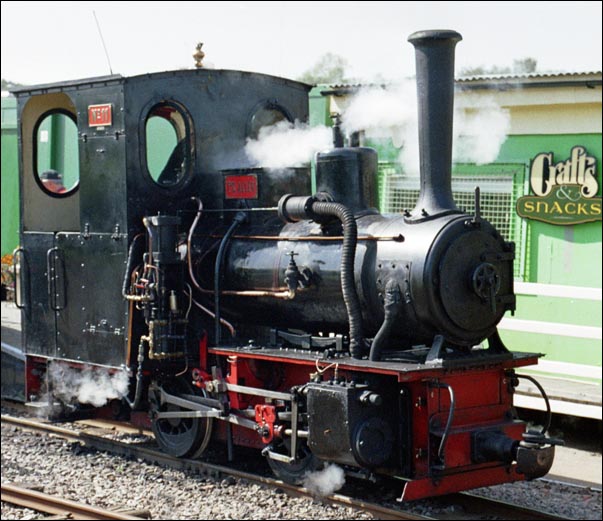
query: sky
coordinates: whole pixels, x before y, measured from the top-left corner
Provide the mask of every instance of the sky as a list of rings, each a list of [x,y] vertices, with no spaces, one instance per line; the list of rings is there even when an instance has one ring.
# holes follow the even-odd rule
[[[456,70],[483,65],[512,66],[513,60],[529,57],[537,59],[538,71],[577,72],[602,70],[602,2],[381,2],[377,1],[317,2],[85,2],[29,2],[1,1],[1,76],[11,82],[34,84],[100,76],[112,73],[126,76],[192,67],[196,43],[204,42],[205,64],[218,68],[252,71],[295,79],[309,69],[328,51],[341,56],[349,63],[348,76],[364,82],[402,79],[414,75],[414,55],[412,46],[406,40],[414,31],[430,29],[452,29],[461,33],[464,39],[456,48]]]

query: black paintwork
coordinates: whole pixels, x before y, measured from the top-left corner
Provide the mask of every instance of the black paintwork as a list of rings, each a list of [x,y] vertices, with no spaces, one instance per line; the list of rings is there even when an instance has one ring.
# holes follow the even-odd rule
[[[26,182],[23,176],[35,175],[27,165],[32,153],[31,138],[21,135],[20,143],[22,208],[26,209],[21,227],[22,284],[25,289],[23,317],[24,345],[27,353],[116,366],[126,363],[128,308],[120,294],[129,244],[135,235],[144,231],[142,217],[160,214],[177,215],[182,209],[185,219],[190,217],[188,201],[191,195],[199,195],[208,209],[223,207],[223,170],[254,168],[244,151],[251,120],[256,110],[264,106],[279,107],[292,120],[307,121],[309,85],[260,74],[232,71],[201,69],[130,77],[112,76],[16,89],[20,120],[31,112],[26,107],[39,104],[45,112],[53,109],[58,95],[73,108],[68,110],[77,121],[80,182],[76,193],[65,198],[40,197],[38,184]],[[145,122],[150,110],[164,101],[182,107],[187,120],[192,158],[187,178],[170,188],[159,187],[147,173]],[[88,126],[88,106],[99,104],[112,104],[112,124],[104,127]],[[262,204],[270,202],[279,195],[279,178],[267,174],[262,177]],[[309,170],[295,169],[293,185],[295,189],[310,190]],[[212,230],[218,229],[225,216],[215,214],[209,218]],[[138,314],[133,324],[134,332],[142,331]]]
[[[72,101],[78,121],[80,170],[79,209],[79,230],[63,229],[58,221],[51,233],[24,232],[24,258],[36,260],[24,270],[32,295],[26,314],[26,334],[35,339],[28,349],[35,353],[114,365],[124,363],[127,344],[127,308],[120,296],[128,248],[135,234],[145,233],[142,218],[166,219],[170,245],[184,240],[195,214],[190,196],[200,197],[205,211],[192,241],[194,270],[205,289],[213,288],[215,252],[220,238],[233,220],[234,210],[271,208],[285,192],[309,195],[310,180],[308,168],[294,168],[285,174],[256,167],[244,152],[254,114],[265,106],[280,107],[290,121],[308,119],[308,85],[258,74],[201,69],[138,76],[131,78],[115,77],[30,88],[18,92],[20,115],[28,104],[60,91]],[[512,250],[486,221],[475,221],[455,208],[450,189],[450,157],[453,54],[457,33],[414,34],[410,39],[416,48],[420,96],[422,193],[413,215],[388,217],[369,211],[376,203],[376,154],[371,149],[348,147],[317,155],[317,188],[356,211],[359,240],[356,249],[354,275],[366,338],[373,338],[383,322],[383,297],[386,285],[396,284],[403,299],[389,346],[393,349],[406,349],[418,344],[430,345],[438,334],[451,344],[468,347],[492,335],[505,310],[513,308]],[[286,288],[285,273],[293,252],[299,269],[308,273],[309,287],[298,290],[294,298],[223,296],[221,303],[223,317],[236,322],[241,337],[251,335],[257,326],[304,330],[310,333],[347,333],[348,317],[342,296],[340,267],[341,229],[339,222],[317,224],[307,220],[283,225],[271,210],[252,212],[227,245],[220,288],[229,291],[265,290],[282,292]],[[179,108],[188,130],[188,174],[170,188],[157,185],[147,171],[146,118],[161,103]],[[225,198],[225,175],[257,175],[259,197],[245,201]],[[172,282],[163,291],[162,312],[147,310],[146,319],[158,312],[163,320],[169,314],[165,298],[171,289],[181,293],[185,286],[179,279],[185,271],[174,248],[160,254],[178,267],[163,279]],[[498,278],[495,298],[488,298],[488,287],[477,290],[471,284],[485,259]],[[111,103],[113,124],[100,128],[88,126],[87,111],[90,105]],[[47,273],[38,267],[51,248],[56,248],[48,262],[58,270],[49,287]],[[196,331],[206,325],[207,317],[194,312],[190,317]],[[134,331],[144,331],[141,314],[135,314]],[[213,307],[213,298],[197,295],[207,306]],[[25,192],[22,203],[27,207],[29,194]],[[77,341],[78,334],[85,334],[85,342]]]

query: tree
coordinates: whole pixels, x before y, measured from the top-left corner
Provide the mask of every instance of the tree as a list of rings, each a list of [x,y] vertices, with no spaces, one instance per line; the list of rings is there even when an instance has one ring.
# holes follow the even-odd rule
[[[349,66],[346,59],[338,55],[329,52],[323,55],[314,66],[307,70],[297,79],[300,81],[311,84],[327,83],[347,83],[351,80],[346,77],[346,70]]]
[[[1,81],[1,89],[2,91],[6,91],[17,87],[21,87],[24,85],[2,78]]]
[[[526,57],[524,58],[513,60],[513,67],[505,66],[500,67],[495,65],[491,66],[480,66],[464,68],[460,71],[461,76],[499,75],[512,74],[524,74],[536,72],[537,68],[537,59],[530,57]]]
[[[519,60],[514,60],[513,65],[513,72],[518,73],[531,73],[536,72],[537,66],[537,60],[531,57],[527,57]]]

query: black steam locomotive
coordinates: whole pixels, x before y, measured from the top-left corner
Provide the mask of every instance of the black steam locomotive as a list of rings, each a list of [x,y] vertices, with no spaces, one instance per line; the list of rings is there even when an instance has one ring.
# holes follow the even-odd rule
[[[421,193],[416,207],[403,215],[386,217],[375,210],[377,159],[374,149],[344,145],[336,126],[335,147],[316,156],[316,193],[312,196],[310,168],[274,170],[254,166],[244,152],[246,142],[270,124],[308,120],[308,85],[259,74],[203,68],[130,77],[112,76],[16,90],[20,123],[21,245],[15,256],[20,268],[17,304],[22,308],[28,400],[53,389],[49,367],[61,363],[77,371],[100,369],[128,375],[129,391],[111,403],[125,407],[133,421],[149,421],[160,445],[174,456],[199,457],[213,439],[227,443],[229,458],[235,458],[235,444],[260,448],[277,475],[294,482],[324,462],[337,462],[353,475],[395,475],[406,482],[402,498],[407,500],[475,487],[543,476],[553,463],[554,447],[544,432],[528,432],[513,412],[514,368],[536,363],[539,355],[508,352],[495,329],[505,311],[514,310],[513,247],[480,215],[478,189],[475,215],[469,215],[455,206],[451,191],[454,48],[461,36],[452,30],[415,32],[408,40],[415,46],[419,103]],[[52,163],[46,159],[48,142],[70,133],[56,130],[61,126],[72,131],[75,145]],[[60,189],[49,182],[63,180]]]

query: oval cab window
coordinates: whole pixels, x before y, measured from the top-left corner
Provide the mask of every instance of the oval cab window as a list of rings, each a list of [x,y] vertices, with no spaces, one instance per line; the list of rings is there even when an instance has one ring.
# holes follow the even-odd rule
[[[188,132],[188,121],[183,111],[178,107],[170,103],[162,103],[155,106],[150,110],[145,123],[146,147],[146,161],[149,174],[153,181],[163,187],[169,187],[180,185],[190,172],[191,158],[190,142]]]
[[[74,192],[79,184],[79,155],[77,126],[72,115],[62,112],[52,112],[44,116],[37,125],[36,134],[36,171],[37,181],[44,191],[53,196],[67,196]]]
[[[252,139],[258,139],[261,128],[272,126],[282,121],[287,121],[291,122],[291,119],[284,109],[274,102],[264,102],[253,112],[248,124],[247,135]]]

